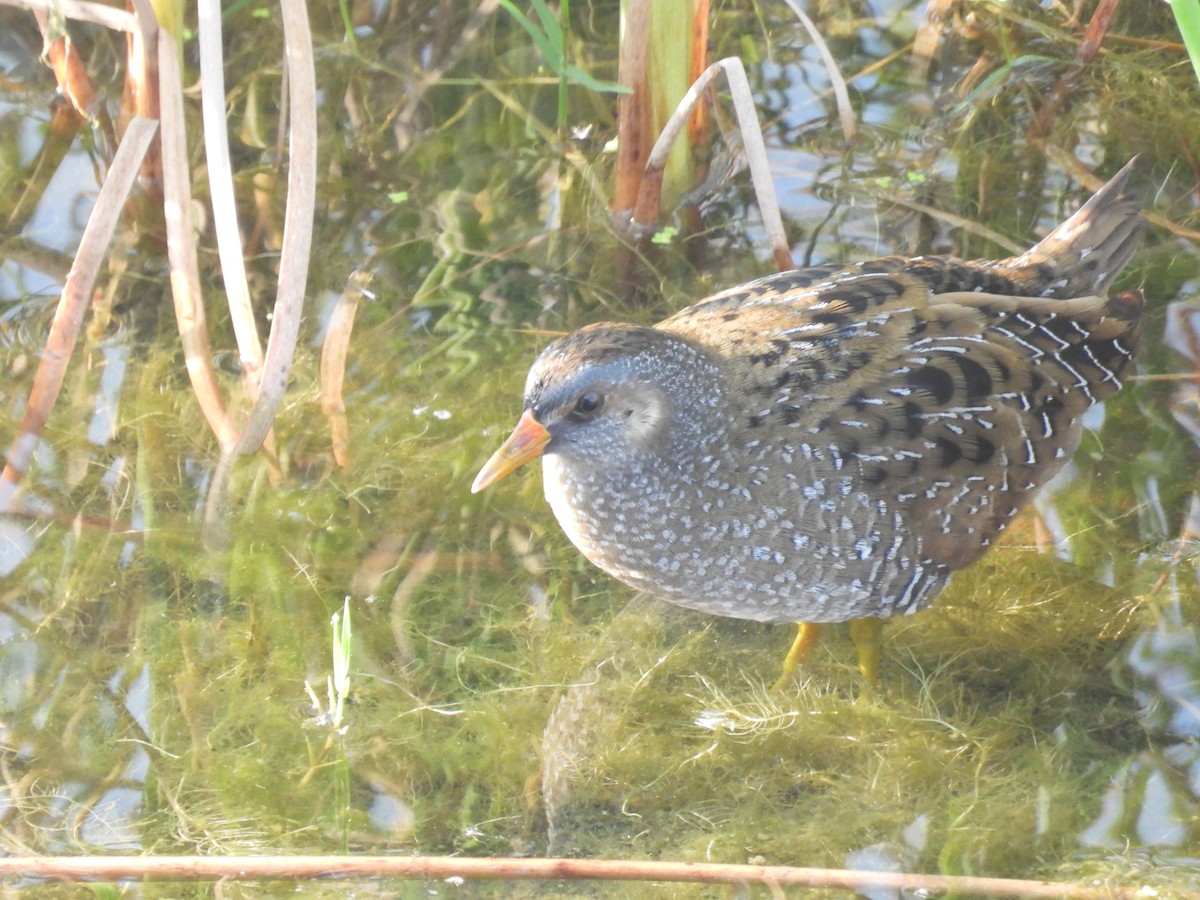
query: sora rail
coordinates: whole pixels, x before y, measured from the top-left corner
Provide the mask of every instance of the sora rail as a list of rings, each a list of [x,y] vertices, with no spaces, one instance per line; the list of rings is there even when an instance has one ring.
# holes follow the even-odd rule
[[[878,619],[924,609],[955,571],[978,559],[1040,486],[1060,469],[1080,442],[1082,412],[1119,389],[1137,343],[1143,300],[1139,291],[1108,296],[1108,289],[1141,241],[1140,205],[1125,193],[1132,161],[1064,223],[1019,257],[996,261],[887,257],[843,267],[821,266],[775,274],[702,300],[652,327],[606,323],[587,326],[548,345],[529,371],[521,421],[475,478],[474,493],[542,455],[545,494],[564,532],[590,561],[626,584],[673,603],[717,615],[769,622],[804,622],[784,668],[788,671],[813,640],[817,624],[851,621],[864,676],[873,682],[878,661]]]

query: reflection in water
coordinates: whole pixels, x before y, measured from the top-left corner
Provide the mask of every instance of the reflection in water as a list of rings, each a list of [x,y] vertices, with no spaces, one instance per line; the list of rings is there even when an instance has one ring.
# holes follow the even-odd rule
[[[928,840],[929,814],[921,814],[902,830],[901,841],[880,842],[849,853],[846,858],[846,866],[852,869],[876,872],[909,872],[916,871],[921,852],[925,850]],[[902,896],[910,896],[910,892],[902,892],[895,889],[867,886],[859,889],[859,893],[871,900],[898,900]]]
[[[0,518],[0,577],[7,576],[30,555],[34,547],[34,539],[23,522],[12,517]]]
[[[1078,456],[1074,479],[1054,496],[1054,539],[1114,587],[1104,592],[1068,572],[1069,592],[1010,544],[961,577],[933,611],[886,624],[887,661],[877,702],[858,704],[851,648],[837,632],[788,691],[768,692],[791,631],[637,603],[582,563],[558,532],[531,476],[501,496],[470,498],[467,486],[519,404],[521,379],[548,334],[604,318],[654,320],[702,295],[765,272],[741,172],[707,202],[705,266],[693,270],[681,247],[657,247],[644,280],[662,296],[632,310],[616,293],[605,194],[613,98],[570,87],[568,117],[596,137],[563,145],[552,127],[558,86],[522,28],[498,16],[443,83],[409,78],[461,40],[464,4],[381,4],[373,32],[350,48],[340,16],[314,3],[326,168],[313,294],[339,290],[353,268],[371,271],[378,298],[359,309],[345,383],[352,467],[335,467],[316,393],[316,356],[300,354],[277,430],[284,481],[274,486],[257,458],[235,465],[227,553],[204,546],[199,525],[217,454],[186,384],[160,250],[152,238],[115,249],[126,270],[105,273],[114,326],[87,336],[23,490],[30,517],[0,520],[0,852],[235,852],[544,853],[564,853],[1071,877],[1082,853],[1127,883],[1143,847],[1193,861],[1197,853],[1196,616],[1173,609],[1153,621],[1126,583],[1141,542],[1169,536],[1196,466],[1150,385],[1131,385]],[[748,58],[797,250],[813,263],[933,249],[990,255],[985,239],[938,209],[1022,239],[1086,193],[1057,159],[1043,181],[1021,168],[1044,155],[1019,137],[1039,73],[1005,66],[989,43],[952,30],[915,116],[906,52],[926,3],[820,4],[865,118],[861,143],[847,149],[828,137],[825,76],[783,5],[740,2],[719,5],[710,34],[715,50]],[[1192,196],[1165,152],[1173,133],[1147,108],[1188,73],[1133,43],[1108,46],[1102,68],[1082,73],[1077,116],[1062,119],[1062,136],[1090,167],[1143,150],[1147,196],[1181,219]],[[278,21],[231,6],[227,71],[244,221],[272,234],[281,219],[258,152],[273,143],[278,85]],[[0,264],[0,428],[10,437],[19,421],[61,280],[10,254]],[[0,10],[32,39],[16,45],[0,26],[2,177],[20,177],[43,145],[55,86],[27,11]],[[309,728],[304,683],[322,684],[329,672],[329,617],[349,592],[354,610],[353,685],[335,755],[322,728]],[[1029,4],[1019,19],[973,3],[981,33],[1003,33],[1012,58],[1072,57],[1077,30],[1057,4]],[[95,182],[91,150],[78,142],[65,169],[78,179],[68,192],[44,195],[30,234],[65,249]],[[1129,279],[1160,304],[1195,280],[1195,254],[1155,228]],[[605,77],[615,68],[616,4],[573,4],[572,61]],[[203,258],[216,348],[232,347],[214,256]],[[1157,4],[1128,25],[1160,48],[1170,10]],[[277,256],[266,239],[255,247],[250,278],[272,293]],[[1114,686],[1105,669],[1138,627],[1129,655],[1135,695]],[[1145,76],[1156,86],[1130,100],[1108,93]],[[1165,371],[1148,330],[1140,365]],[[114,521],[148,529],[136,538],[104,526]],[[404,152],[390,138],[398,118],[409,133]],[[317,302],[304,347],[319,345]],[[10,213],[17,189],[0,193],[0,213]]]
[[[1159,613],[1155,626],[1139,635],[1129,649],[1126,661],[1135,679],[1134,693],[1139,702],[1144,725],[1150,733],[1160,739],[1200,738],[1200,640],[1196,624],[1184,619],[1179,597],[1175,596]]]
[[[664,657],[661,616],[669,615],[660,603],[639,597],[614,619],[610,635],[618,644],[602,641],[592,655],[603,657],[591,665],[585,664],[575,680],[556,702],[543,734],[541,753],[541,799],[547,823],[549,855],[577,852],[580,843],[594,836],[597,821],[621,814],[611,808],[628,809],[620,800],[599,801],[594,790],[606,756],[621,743],[620,734],[634,695]]]
[[[20,619],[13,606],[0,619],[0,680],[5,686],[2,771],[6,788],[5,835],[11,846],[42,853],[69,852],[73,849],[126,850],[143,848],[145,781],[152,764],[143,726],[149,717],[149,669],[143,665],[132,679],[119,668],[107,680],[107,689],[76,691],[74,674],[62,658],[52,636],[58,631],[53,617]]]
[[[1194,853],[1200,834],[1200,731],[1200,632],[1196,623],[1185,620],[1179,595],[1174,593],[1159,612],[1155,625],[1138,635],[1127,651],[1125,662],[1133,678],[1133,693],[1139,705],[1141,723],[1154,743],[1123,766],[1104,795],[1099,817],[1081,833],[1083,845],[1118,849],[1129,846],[1184,851],[1184,857],[1171,859],[1175,864],[1200,862]]]
[[[1200,811],[1200,747],[1176,743],[1159,752],[1147,751],[1140,754],[1117,774],[1103,799],[1100,813],[1096,820],[1080,834],[1082,845],[1115,849],[1134,847],[1151,849],[1194,848],[1197,835],[1197,816]],[[1182,858],[1172,857],[1173,863],[1185,862]]]
[[[143,789],[139,787],[111,787],[96,801],[87,805],[78,833],[79,841],[100,851],[111,850],[136,850],[142,847],[140,815],[142,811]]]

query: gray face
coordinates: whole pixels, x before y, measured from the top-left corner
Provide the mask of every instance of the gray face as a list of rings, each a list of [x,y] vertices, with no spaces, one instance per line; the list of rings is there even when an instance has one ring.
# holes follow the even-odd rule
[[[608,468],[618,468],[666,444],[673,403],[663,390],[636,371],[633,360],[625,359],[585,368],[563,381],[553,384],[550,391],[534,400],[530,405],[535,417],[550,433],[551,439],[544,451],[546,455],[562,455],[575,461]]]
[[[669,459],[680,451],[704,442],[696,421],[711,421],[720,399],[719,372],[702,353],[686,342],[654,330],[629,326],[603,325],[582,330],[552,343],[535,362],[527,379],[525,405],[552,436],[544,454],[561,456],[564,463],[615,470],[650,464],[652,460]]]

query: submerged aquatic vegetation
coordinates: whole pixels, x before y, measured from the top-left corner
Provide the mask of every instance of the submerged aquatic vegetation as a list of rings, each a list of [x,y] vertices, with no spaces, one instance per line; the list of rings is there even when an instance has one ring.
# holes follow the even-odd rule
[[[276,426],[281,482],[255,457],[232,467],[224,550],[205,545],[199,523],[218,451],[188,391],[165,298],[160,254],[119,248],[98,287],[112,298],[109,325],[84,338],[24,489],[34,517],[2,523],[20,551],[5,568],[0,623],[4,723],[5,845],[11,853],[126,849],[185,852],[369,850],[506,854],[561,852],[844,865],[868,852],[919,870],[1107,880],[1187,893],[1196,846],[1188,741],[1189,622],[1195,621],[1194,560],[1172,557],[1196,467],[1196,447],[1165,412],[1171,386],[1146,380],[1112,404],[1048,504],[985,563],[960,575],[934,611],[887,625],[884,687],[874,705],[858,704],[846,646],[823,649],[791,695],[765,693],[789,630],[645,610],[578,559],[544,512],[533,477],[502,497],[469,498],[466,487],[513,412],[527,362],[546,335],[601,318],[651,318],[766,270],[744,176],[732,164],[704,193],[701,267],[665,243],[643,278],[654,295],[644,308],[625,309],[613,277],[606,202],[612,98],[570,84],[566,144],[545,128],[559,110],[559,78],[540,75],[529,37],[511,17],[493,16],[460,41],[469,12],[413,5],[358,10],[353,48],[338,10],[314,9],[322,178],[308,314]],[[909,81],[913,5],[893,3],[868,21],[843,4],[820,18],[861,115],[860,141],[847,151],[831,128],[825,76],[782,7],[730,5],[717,8],[710,28],[715,54],[745,56],[798,261],[845,260],[891,251],[989,253],[989,245],[939,210],[1021,242],[1088,192],[1069,160],[1026,139],[1037,105],[1075,55],[1081,30],[1058,9],[963,3],[941,27],[930,80]],[[1164,7],[1125,4],[1098,61],[1087,67],[1047,139],[1096,170],[1141,151],[1145,194],[1175,226],[1195,227],[1187,150],[1198,94]],[[279,219],[270,175],[281,35],[276,21],[235,11],[227,39],[235,185],[250,241],[249,284],[274,284]],[[3,271],[6,434],[15,433],[56,286],[8,257]],[[344,384],[349,469],[334,464],[316,389],[322,318],[357,267],[373,275],[374,296],[359,302]],[[329,618],[354,596],[353,690],[343,710],[344,779],[312,771],[325,735],[307,729],[303,685],[328,675]],[[1154,305],[1143,371],[1175,371],[1154,337],[1163,302],[1193,291],[1199,268],[1194,246],[1156,226],[1127,283],[1143,284]],[[26,116],[2,138],[10,180],[33,168],[28,136],[52,129],[43,105],[56,83],[27,62],[9,114]],[[591,73],[614,70],[615,13],[571,5],[572,62]],[[88,203],[48,198],[23,240],[58,232],[52,213]],[[217,376],[231,393],[242,372],[233,354],[216,354]],[[101,60],[112,39],[86,28],[72,33]],[[234,347],[232,320],[212,312],[216,344]],[[141,535],[95,528],[97,520],[152,526]],[[219,278],[206,248],[201,281],[214,292]],[[13,19],[32,61],[38,34]],[[1072,553],[1077,569],[1033,549]]]

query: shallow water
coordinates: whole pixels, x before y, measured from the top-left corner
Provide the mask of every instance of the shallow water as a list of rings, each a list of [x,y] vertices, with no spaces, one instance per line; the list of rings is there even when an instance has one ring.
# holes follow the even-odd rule
[[[469,481],[518,416],[524,371],[548,334],[605,318],[651,321],[701,295],[770,270],[744,171],[707,197],[699,263],[668,240],[641,273],[642,303],[623,298],[605,200],[611,170],[612,96],[572,87],[569,124],[589,135],[552,144],[556,81],[502,10],[424,98],[400,146],[393,116],[411,96],[414,66],[447,52],[462,24],[438,22],[439,7],[395,4],[365,23],[351,52],[335,15],[314,12],[322,118],[322,196],[303,343],[276,430],[285,478],[274,486],[261,459],[239,461],[216,544],[200,523],[218,454],[187,386],[157,244],[129,241],[116,250],[129,271],[111,282],[112,316],[82,342],[22,494],[30,515],[0,521],[0,831],[5,852],[558,854],[873,868],[1145,885],[1179,896],[1200,887],[1200,714],[1196,575],[1192,543],[1181,544],[1198,462],[1194,436],[1171,416],[1191,408],[1168,381],[1138,380],[1107,405],[1065,477],[983,562],[958,576],[931,612],[887,623],[882,686],[864,703],[846,635],[835,628],[792,687],[770,691],[792,629],[708,618],[635,597],[581,560],[554,523],[532,468],[473,498]],[[952,221],[912,210],[916,202],[1027,243],[1088,194],[1057,164],[1031,170],[1040,153],[1023,133],[1073,52],[1078,31],[1059,11],[969,2],[956,15],[929,80],[912,88],[909,54],[853,82],[864,134],[849,152],[839,146],[820,62],[784,8],[735,3],[713,14],[712,54],[747,57],[797,260],[816,263],[893,252],[1005,253]],[[1141,152],[1137,187],[1168,221],[1194,220],[1194,173],[1181,147],[1195,139],[1196,88],[1163,9],[1124,14],[1050,138],[1103,172]],[[227,81],[246,220],[253,221],[251,177],[265,169],[278,85],[278,23],[240,10],[229,24]],[[15,435],[56,297],[56,279],[18,261],[9,242],[0,272],[0,406],[5,444]],[[5,221],[46,135],[54,78],[35,62],[40,39],[24,13],[3,9]],[[1155,225],[1120,286],[1144,286],[1151,303],[1139,374],[1175,373],[1182,364],[1163,345],[1167,304],[1194,297],[1200,260],[1194,245]],[[350,466],[336,467],[315,387],[320,339],[330,306],[355,270],[372,275],[371,298],[360,303],[347,374]],[[848,75],[908,45],[924,7],[895,0],[856,15],[838,3],[818,22]],[[20,232],[28,241],[70,252],[97,185],[82,136]],[[575,4],[574,51],[602,79],[614,73],[614,10]],[[348,703],[338,728],[330,722],[331,619],[349,596],[353,634]],[[238,372],[213,254],[203,260],[221,369],[232,393]],[[276,208],[250,263],[264,318],[272,295]],[[98,29],[77,29],[89,60],[120,59],[119,44]],[[641,890],[683,896],[717,892],[682,887]],[[244,894],[282,894],[292,886],[245,886]],[[360,893],[417,889],[362,883]]]

